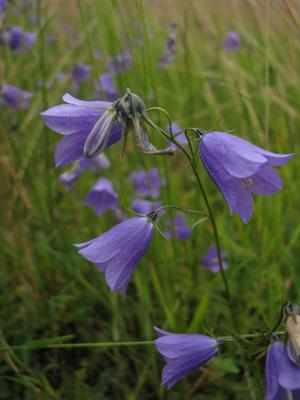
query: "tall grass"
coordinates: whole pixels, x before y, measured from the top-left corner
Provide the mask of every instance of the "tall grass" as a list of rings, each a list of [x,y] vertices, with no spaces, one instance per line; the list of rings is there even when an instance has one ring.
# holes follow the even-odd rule
[[[110,292],[97,268],[80,257],[72,245],[98,235],[116,222],[112,213],[96,219],[91,209],[83,206],[82,201],[96,177],[88,171],[68,194],[59,184],[53,161],[53,150],[58,137],[41,123],[39,113],[47,107],[60,103],[62,94],[70,89],[70,71],[76,61],[91,64],[91,80],[82,84],[78,97],[91,100],[98,75],[105,72],[105,61],[114,54],[130,49],[134,65],[123,75],[116,78],[120,93],[128,87],[142,97],[148,106],[158,105],[167,109],[172,119],[182,125],[233,132],[273,151],[299,153],[300,104],[299,83],[299,22],[300,10],[298,1],[175,1],[118,0],[54,2],[40,0],[36,7],[25,7],[20,15],[8,13],[7,22],[39,32],[38,40],[28,53],[14,55],[6,46],[0,47],[0,82],[13,84],[34,93],[28,110],[16,112],[1,108],[0,121],[1,143],[1,249],[0,290],[1,296],[0,345],[14,345],[30,343],[35,340],[45,344],[53,342],[93,342],[153,340],[153,325],[175,332],[203,332],[212,330],[217,336],[233,328],[226,306],[221,278],[202,268],[199,261],[213,241],[210,224],[199,224],[188,241],[165,240],[157,234],[148,253],[136,270],[126,297]],[[236,347],[228,345],[224,361],[216,360],[203,370],[184,380],[168,393],[159,385],[162,362],[153,345],[139,347],[51,349],[2,351],[0,369],[0,399],[248,399],[249,389],[242,374]],[[299,250],[300,227],[299,218],[300,161],[297,157],[280,171],[285,188],[273,197],[255,198],[255,213],[249,224],[245,225],[235,216],[231,217],[222,197],[203,169],[201,173],[211,199],[220,230],[221,246],[228,251],[228,276],[242,332],[273,327],[285,299],[300,303]],[[116,145],[106,151],[112,166],[105,174],[113,183],[124,211],[135,197],[128,175],[136,169],[158,167],[161,175],[168,178],[160,198],[163,204],[175,204],[187,208],[204,210],[203,200],[197,192],[195,181],[183,156],[178,153],[174,159],[152,158],[139,153],[130,139],[124,160],[120,160],[120,146]],[[164,69],[157,69],[157,61],[163,52],[169,23],[178,22],[177,52],[175,61]],[[263,397],[263,354],[251,355],[251,371],[257,400]],[[234,53],[224,52],[221,37],[230,30],[238,31],[242,39],[241,47]],[[42,23],[34,28],[28,21],[33,12]],[[59,71],[67,76],[61,82],[55,78]],[[48,35],[55,35],[55,43],[47,44]],[[101,50],[101,58],[95,58],[94,50]],[[167,123],[162,117],[157,122],[163,125]],[[159,144],[162,140],[153,136],[153,141]],[[131,44],[141,38],[139,46]]]

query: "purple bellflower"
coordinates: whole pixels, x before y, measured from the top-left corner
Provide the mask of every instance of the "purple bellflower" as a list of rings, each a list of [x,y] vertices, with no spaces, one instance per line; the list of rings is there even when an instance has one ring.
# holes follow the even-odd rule
[[[160,187],[166,183],[164,179],[159,178],[158,168],[153,168],[147,172],[148,171],[139,171],[133,172],[130,176],[132,182],[136,193],[137,197],[149,196],[155,199],[159,198],[159,193]]]
[[[99,79],[100,79],[101,88],[106,95],[107,99],[110,101],[112,101],[116,99],[117,94],[114,82],[114,77],[110,73],[107,73],[100,75]]]
[[[144,215],[146,215],[155,210],[162,205],[161,204],[160,202],[155,202],[147,200],[139,199],[137,199],[133,201],[131,206],[133,210],[137,213]]]
[[[116,113],[112,107],[112,102],[96,101],[85,101],[77,99],[69,94],[65,94],[62,99],[67,103],[50,108],[40,114],[45,124],[51,129],[65,136],[57,144],[55,151],[55,162],[57,167],[61,167],[70,163],[80,160],[84,162],[85,158],[95,157],[103,151],[107,147],[117,142],[121,137],[121,125],[116,122]],[[92,147],[92,152],[88,150]]]
[[[233,31],[229,31],[227,35],[223,37],[223,46],[225,50],[229,52],[233,52],[237,50],[239,48],[240,44],[240,38],[237,32]]]
[[[8,0],[0,0],[0,19],[4,17],[6,12],[6,8],[7,6]]]
[[[3,106],[11,107],[12,109],[16,111],[19,109],[26,109],[28,106],[28,100],[32,95],[32,94],[26,91],[24,91],[19,88],[12,85],[5,84],[2,88],[0,92],[0,105]]]
[[[222,132],[210,132],[205,134],[200,141],[199,149],[202,161],[207,171],[222,193],[230,209],[231,214],[237,212],[243,222],[247,224],[253,213],[253,208],[252,193],[260,195],[270,195],[278,191],[282,188],[282,180],[278,174],[272,167],[283,166],[294,154],[278,154],[267,151],[245,140],[233,135]]]
[[[110,164],[108,158],[103,154],[101,154],[96,157],[91,159],[86,159],[88,158],[83,159],[79,165],[76,163],[75,167],[71,170],[63,173],[59,176],[59,182],[64,185],[67,191],[70,191],[75,183],[83,172],[87,169],[89,169],[95,172],[100,170],[104,170],[109,168]]]
[[[9,46],[14,52],[24,51],[28,51],[31,45],[35,43],[37,35],[35,32],[30,32],[24,31],[21,27],[13,26],[12,25],[6,35],[6,39]]]
[[[265,391],[265,400],[287,400],[291,399],[296,400],[300,400],[300,367],[289,359],[285,345],[281,342],[275,342],[269,346],[266,358],[265,369],[266,390]]]
[[[75,245],[79,249],[79,253],[85,257],[89,261],[96,263],[101,272],[105,274],[105,279],[111,291],[118,291],[122,294],[125,294],[131,276],[139,262],[146,252],[152,240],[154,231],[154,226],[151,219],[146,216],[144,217],[137,217],[128,219],[120,223],[98,237],[87,242]]]
[[[72,87],[73,91],[78,92],[80,83],[85,81],[89,79],[90,70],[90,66],[88,64],[82,63],[76,63],[73,68],[71,72],[72,80]]]
[[[220,269],[217,252],[217,250],[216,246],[211,246],[210,248],[201,261],[201,264],[212,271],[212,272],[217,273]],[[222,264],[224,269],[228,269],[229,267],[228,263],[224,260],[227,254],[224,250],[221,253],[222,260]]]
[[[84,204],[89,205],[94,208],[95,212],[98,216],[102,215],[106,210],[116,210],[118,207],[118,197],[117,193],[113,189],[111,181],[106,178],[101,178],[97,180],[97,181],[88,194],[84,201]]]
[[[174,334],[155,328],[156,333],[158,334],[159,338],[155,340],[155,345],[157,349],[163,357],[166,362],[162,372],[162,385],[169,389],[175,385],[179,380],[203,366],[211,360],[218,352],[218,342],[211,337],[199,334]]]
[[[187,224],[182,214],[181,213],[177,213],[174,219],[174,225],[175,235],[176,239],[181,240],[189,239],[188,238],[192,236],[192,232],[191,230]]]
[[[176,134],[182,130],[180,126],[175,122],[172,123],[172,129],[173,135],[174,135],[176,140],[183,146],[187,146],[188,144],[186,137],[184,132],[181,133],[176,136]],[[169,126],[167,126],[167,130],[169,133],[170,134]],[[170,141],[170,145],[174,145],[172,141]]]

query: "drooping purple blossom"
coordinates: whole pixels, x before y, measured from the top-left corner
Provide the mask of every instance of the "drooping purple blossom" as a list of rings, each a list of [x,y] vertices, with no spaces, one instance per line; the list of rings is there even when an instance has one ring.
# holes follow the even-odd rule
[[[87,242],[75,245],[79,249],[79,253],[85,257],[89,261],[96,263],[101,272],[105,274],[105,279],[111,291],[118,291],[122,294],[125,294],[131,276],[139,262],[146,252],[152,240],[154,231],[154,226],[151,220],[146,217],[137,217],[128,219],[115,226],[108,231],[98,237]]]
[[[155,328],[156,333],[158,334],[159,338],[155,340],[155,346],[166,362],[162,372],[162,385],[169,389],[175,385],[179,380],[191,373],[207,364],[218,352],[218,342],[211,337],[199,334],[174,334]]]
[[[170,30],[169,34],[163,55],[160,58],[157,64],[158,68],[163,68],[174,61],[175,57],[176,49],[176,41],[177,29],[177,25],[174,21],[170,26]]]
[[[139,171],[133,172],[130,176],[132,182],[136,193],[136,196],[141,197],[145,196],[149,196],[155,199],[159,197],[160,186],[165,185],[165,179],[161,179],[157,168],[153,168],[148,171]]]
[[[28,51],[29,48],[35,43],[37,36],[38,35],[34,32],[28,32],[23,30],[23,28],[15,26],[12,26],[5,35],[5,39],[7,42],[10,48],[15,52],[24,51]]]
[[[216,246],[211,246],[207,253],[205,255],[201,260],[201,264],[205,267],[211,270],[212,272],[217,273],[220,269],[220,267],[218,259],[217,250]],[[224,269],[228,269],[229,267],[228,263],[225,260],[227,253],[226,251],[222,251],[221,254],[222,260],[222,264]]]
[[[100,83],[102,91],[104,92],[108,100],[112,101],[116,99],[117,93],[114,82],[114,80],[113,76],[109,73],[105,73],[105,74],[100,75],[99,80],[100,78]]]
[[[103,214],[107,210],[117,210],[118,206],[118,195],[114,190],[111,181],[103,177],[97,180],[97,181],[91,189],[84,201],[84,204],[89,205],[94,209],[95,213],[99,216]]]
[[[129,51],[127,50],[123,53],[119,53],[114,57],[109,60],[106,65],[108,70],[109,71],[111,75],[119,75],[123,74],[131,67],[132,63],[132,57]]]
[[[199,145],[199,149],[203,164],[211,177],[221,191],[230,209],[231,214],[236,212],[244,223],[247,223],[253,214],[253,208],[252,193],[260,195],[270,195],[278,191],[282,188],[282,181],[279,175],[272,167],[283,166],[294,154],[278,154],[267,151],[251,143],[236,136],[222,132],[209,132],[202,137]]]
[[[223,46],[225,50],[229,52],[233,52],[237,50],[239,48],[240,44],[240,38],[237,32],[233,31],[231,31],[227,33],[227,35],[223,37]]]
[[[179,212],[180,213],[177,213],[174,219],[174,224],[175,238],[179,240],[185,240],[192,236],[192,231],[187,224],[183,215]]]
[[[110,109],[113,103],[101,101],[86,101],[77,99],[69,94],[65,94],[62,99],[67,103],[50,108],[40,114],[45,124],[51,129],[65,136],[58,143],[55,150],[55,161],[57,168],[79,160],[85,161],[84,148],[88,138],[97,142],[96,144],[92,143],[94,153],[87,158],[95,157],[99,154],[106,148],[120,140],[121,136],[121,125],[116,122],[114,111]]]
[[[300,367],[291,361],[288,356],[285,344],[278,341],[269,346],[266,358],[265,369],[266,390],[265,391],[265,400],[287,400],[291,399],[296,400],[300,400]]]
[[[140,214],[145,215],[149,214],[150,212],[155,210],[162,205],[160,204],[162,203],[155,201],[155,202],[147,200],[139,199],[135,199],[132,203],[131,207],[135,212]]]
[[[0,92],[0,106],[5,106],[10,107],[16,111],[19,109],[26,109],[28,106],[28,100],[32,95],[30,92],[24,91],[21,89],[12,85],[5,84],[2,88]]]

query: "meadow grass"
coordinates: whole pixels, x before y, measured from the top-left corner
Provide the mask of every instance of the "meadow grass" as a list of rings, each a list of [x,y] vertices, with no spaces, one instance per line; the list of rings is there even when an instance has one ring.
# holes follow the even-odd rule
[[[125,297],[109,291],[102,275],[94,265],[84,260],[72,245],[95,237],[116,223],[110,211],[100,218],[81,203],[96,177],[87,171],[70,193],[57,182],[60,171],[54,168],[53,149],[59,137],[43,125],[39,113],[49,107],[60,103],[63,93],[70,91],[70,71],[76,62],[85,62],[91,65],[90,79],[81,85],[78,97],[91,100],[98,75],[105,72],[105,62],[112,56],[129,48],[133,57],[133,66],[117,78],[117,86],[121,93],[128,87],[143,98],[147,106],[160,106],[167,109],[172,119],[184,127],[195,126],[208,130],[231,131],[271,151],[300,154],[299,117],[300,8],[298,0],[250,1],[168,1],[118,0],[56,2],[40,0],[35,7],[26,6],[18,16],[10,8],[6,18],[9,23],[38,31],[38,40],[28,53],[13,54],[6,46],[0,47],[0,83],[10,83],[33,93],[29,108],[16,112],[2,107],[0,117],[1,147],[1,248],[0,291],[1,295],[0,346],[81,342],[150,341],[155,338],[154,325],[173,332],[212,332],[217,335],[229,334],[233,328],[220,275],[203,268],[198,262],[213,242],[213,233],[208,220],[194,228],[192,238],[186,241],[166,240],[157,234],[148,252],[136,270]],[[163,361],[152,344],[142,346],[79,348],[8,349],[0,352],[0,399],[242,399],[263,397],[263,352],[248,352],[253,388],[242,373],[241,363],[236,345],[227,345],[222,359],[216,359],[209,366],[187,378],[168,392],[159,384]],[[221,247],[227,250],[230,267],[227,274],[235,308],[240,322],[240,334],[257,329],[271,329],[277,319],[284,300],[300,304],[299,279],[300,234],[299,213],[300,165],[298,156],[279,171],[284,181],[284,190],[271,197],[256,197],[254,217],[245,226],[236,215],[230,216],[226,204],[199,161],[200,173],[210,197],[220,233]],[[124,159],[120,160],[121,145],[114,146],[106,151],[112,167],[103,174],[112,180],[122,209],[129,208],[135,195],[128,176],[135,170],[157,167],[168,183],[161,190],[161,203],[205,211],[205,207],[189,165],[180,153],[173,158],[155,158],[139,153],[130,137]],[[178,23],[176,60],[164,69],[157,69],[157,61],[163,52],[171,21]],[[242,40],[240,48],[234,54],[224,51],[221,38],[230,30],[238,31]],[[33,12],[41,23],[34,27],[28,21]],[[167,122],[162,115],[156,118],[156,122],[165,128]],[[152,140],[160,146],[163,140],[152,131]],[[55,79],[58,72],[66,73],[63,80]],[[49,45],[46,39],[51,34],[56,40]],[[189,224],[195,223],[195,216],[188,216]],[[95,57],[94,50],[102,52],[99,59]],[[138,46],[132,46],[137,39],[143,39]]]

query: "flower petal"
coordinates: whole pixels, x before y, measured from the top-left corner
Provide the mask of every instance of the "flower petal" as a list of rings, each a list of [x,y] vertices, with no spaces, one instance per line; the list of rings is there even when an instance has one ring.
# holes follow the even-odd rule
[[[274,170],[268,165],[264,166],[251,178],[253,182],[249,187],[250,191],[260,195],[270,195],[282,189],[282,180],[278,173]]]
[[[65,136],[60,140],[56,146],[54,154],[56,167],[61,167],[73,162],[77,161],[83,157],[83,147],[87,136],[87,132],[78,132],[73,134]]]
[[[111,106],[112,104],[112,102],[102,101],[87,101],[78,99],[74,97],[70,94],[69,93],[65,93],[63,97],[63,99],[66,103],[82,107],[91,108],[101,108],[105,109]]]

